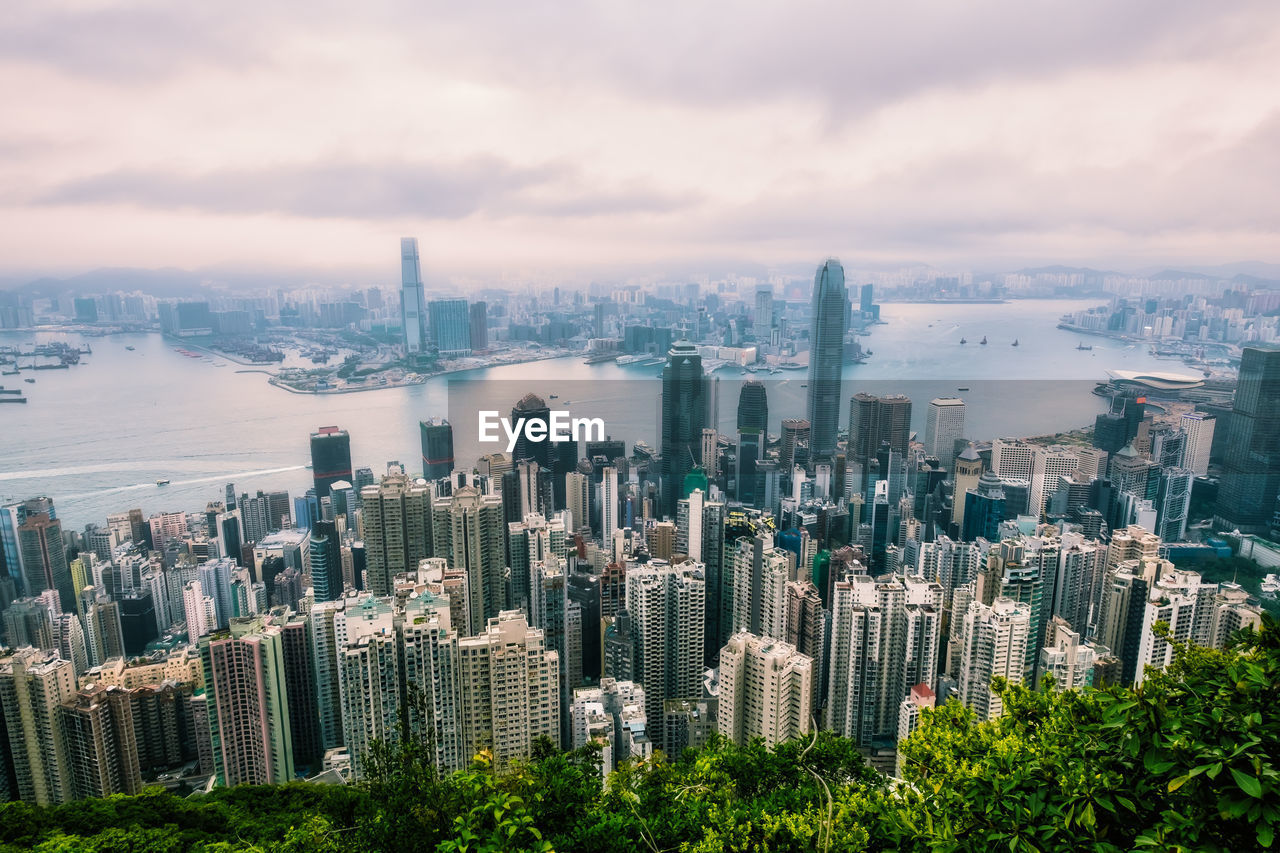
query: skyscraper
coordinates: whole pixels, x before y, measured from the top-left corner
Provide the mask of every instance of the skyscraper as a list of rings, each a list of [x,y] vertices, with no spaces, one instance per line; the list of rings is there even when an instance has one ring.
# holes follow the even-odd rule
[[[717,726],[721,734],[738,744],[745,744],[755,738],[762,738],[768,748],[809,732],[811,724],[812,681],[816,676],[813,670],[813,661],[782,640],[741,632],[731,637],[720,653],[720,687]]]
[[[480,634],[490,619],[496,618],[508,605],[505,572],[505,523],[502,499],[495,495],[484,495],[474,486],[465,486],[456,490],[451,497],[437,499],[432,507],[433,521],[434,556],[447,558],[451,569],[466,572],[469,598],[467,634]]]
[[[469,310],[470,343],[472,351],[480,351],[488,349],[487,305],[484,301],[471,303]]]
[[[8,740],[2,746],[12,763],[17,782],[16,798],[39,805],[53,805],[73,800],[74,791],[68,758],[65,729],[59,716],[59,706],[74,694],[75,678],[72,663],[59,658],[56,652],[26,647],[0,659],[0,711],[4,718]]]
[[[316,601],[331,601],[341,597],[343,590],[343,583],[341,557],[341,541],[336,527],[333,522],[320,521],[313,525],[310,531],[309,556],[311,578]]]
[[[848,308],[848,294],[845,286],[844,271],[838,260],[829,259],[817,270],[812,294],[807,409],[807,419],[812,424],[811,457],[828,459],[835,452],[840,406],[840,386],[843,367],[843,350]]]
[[[1210,455],[1217,419],[1214,415],[1198,412],[1190,412],[1183,415],[1180,422],[1180,427],[1186,438],[1184,445],[1182,467],[1190,469],[1195,477],[1207,476]]]
[[[452,472],[454,465],[453,434],[450,422],[445,418],[433,418],[419,422],[423,470],[423,476],[426,480],[431,481],[446,477]]]
[[[1280,491],[1280,346],[1246,346],[1242,354],[1232,411],[1226,422],[1228,436],[1214,523],[1225,529],[1239,528],[1243,533],[1267,533],[1276,509],[1277,496]]]
[[[802,465],[812,458],[812,424],[806,419],[784,418],[781,423],[781,444],[779,456],[779,467],[789,475],[794,465]]]
[[[887,443],[893,452],[905,455],[910,442],[911,400],[903,395],[892,395],[878,396],[861,392],[851,397],[848,431],[848,455],[849,461],[863,463],[875,458],[882,444]]]
[[[398,573],[417,569],[419,560],[432,555],[432,521],[428,488],[410,481],[401,468],[392,467],[378,486],[368,486],[362,491],[368,591],[376,595],[389,595],[392,591],[392,579]]]
[[[755,314],[753,320],[753,333],[757,342],[767,344],[770,340],[770,335],[774,319],[773,297],[772,290],[766,287],[761,287],[756,290]]]
[[[956,441],[964,437],[965,403],[960,397],[942,397],[933,399],[930,403],[927,414],[924,446],[926,455],[936,458],[948,465],[954,456]]]
[[[337,481],[350,481],[352,477],[352,465],[349,433],[335,426],[323,426],[310,436],[311,455],[314,483],[317,499],[322,499],[330,495],[330,486]]]
[[[678,499],[686,476],[700,462],[702,433],[705,415],[705,384],[701,359],[696,348],[687,341],[678,341],[671,346],[663,373],[661,424],[661,452],[662,462],[661,515],[674,519]],[[653,713],[660,713],[660,705]]]
[[[957,691],[961,702],[974,711],[980,720],[994,719],[1002,714],[1002,699],[991,689],[991,679],[995,676],[1005,677],[1012,684],[1022,683],[1028,644],[1030,640],[1031,615],[1029,606],[1007,598],[996,598],[990,607],[972,600],[963,616],[962,641]]]
[[[701,566],[691,562],[675,566],[656,561],[628,569],[626,576],[626,609],[632,621],[631,629],[634,639],[634,679],[642,684],[645,690],[646,718],[652,720],[661,719],[665,702],[669,700],[697,698],[702,694],[705,592]],[[655,746],[663,749],[662,739],[655,737]]]
[[[531,459],[537,462],[540,468],[550,471],[553,467],[550,441],[529,441],[526,437],[524,424],[532,420],[545,425],[544,434],[550,434],[550,408],[542,397],[529,392],[517,402],[511,411],[510,421],[518,436],[516,446],[512,456],[513,464],[525,459]]]
[[[756,465],[763,457],[767,441],[768,407],[766,385],[758,380],[747,380],[742,384],[739,396],[737,415],[738,443],[736,483],[738,501],[749,506],[755,505],[759,490],[757,482]]]
[[[230,632],[208,635],[199,642],[204,669],[208,719],[214,750],[215,772],[220,784],[284,784],[294,777],[293,755],[283,643],[279,627],[266,624],[261,616],[231,619]]]
[[[471,321],[466,300],[461,298],[430,301],[429,305],[431,337],[441,357],[454,357],[470,355],[472,349],[470,334]]]
[[[405,351],[408,355],[422,352],[425,347],[427,323],[424,289],[420,271],[417,238],[401,238],[402,271],[401,312]]]
[[[62,612],[74,612],[76,603],[76,592],[72,583],[70,567],[63,544],[61,523],[57,518],[52,499],[45,497],[28,500],[21,504],[18,513],[17,539],[19,562],[23,569],[27,595],[36,596],[46,589],[57,590]]]

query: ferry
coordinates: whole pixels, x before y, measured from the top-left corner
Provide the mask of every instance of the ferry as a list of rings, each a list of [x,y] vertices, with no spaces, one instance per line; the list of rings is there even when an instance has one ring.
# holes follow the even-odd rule
[[[981,345],[987,345],[988,341],[986,336],[985,335],[979,343]]]
[[[29,384],[34,384],[36,380],[33,378],[27,378],[23,380]]]
[[[135,347],[130,345],[129,345],[125,347],[127,351],[135,351]]]
[[[1079,351],[1091,351],[1094,347],[1091,345],[1086,345],[1081,342],[1075,347]]]
[[[622,355],[615,359],[616,365],[625,366],[635,364],[647,360],[648,356],[638,355]]]
[[[959,342],[962,345],[968,344],[966,339],[962,337]]]
[[[158,479],[155,484],[159,487],[166,486],[170,484],[170,479]]]
[[[559,398],[557,394],[550,394],[549,397],[551,399],[555,399]]]

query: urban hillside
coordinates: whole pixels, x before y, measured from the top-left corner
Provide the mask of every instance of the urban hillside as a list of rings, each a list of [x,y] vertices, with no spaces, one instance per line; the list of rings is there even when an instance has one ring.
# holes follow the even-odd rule
[[[482,754],[469,770],[441,778],[435,771],[431,745],[407,736],[394,749],[376,743],[367,758],[365,779],[357,785],[238,786],[184,799],[154,790],[45,808],[17,801],[0,806],[0,850],[173,852],[182,851],[635,851],[1006,851],[1242,851],[1272,849],[1280,817],[1280,627],[1266,615],[1258,632],[1246,631],[1224,650],[1174,642],[1174,661],[1162,671],[1150,671],[1139,687],[1055,691],[1050,683],[1039,691],[994,680],[1006,713],[984,723],[956,702],[923,711],[922,723],[900,746],[901,780],[871,771],[852,742],[824,732],[767,749],[758,740],[741,747],[719,738],[668,763],[660,757],[622,766],[604,782],[591,747],[564,755],[544,742],[529,759],[497,774]]]

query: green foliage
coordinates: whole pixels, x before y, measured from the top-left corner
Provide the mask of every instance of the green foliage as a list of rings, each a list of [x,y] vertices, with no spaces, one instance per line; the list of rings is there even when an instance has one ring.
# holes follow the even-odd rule
[[[921,727],[900,745],[904,780],[889,780],[872,772],[851,742],[823,732],[767,750],[761,741],[739,746],[720,739],[669,761],[661,752],[642,762],[625,763],[603,784],[598,746],[562,754],[548,742],[535,743],[530,759],[497,772],[485,753],[465,772],[442,777],[435,769],[433,744],[402,727],[395,742],[376,744],[365,762],[366,781],[345,788],[303,784],[225,789],[187,800],[158,790],[44,809],[18,802],[0,806],[0,851],[121,851],[141,853],[229,853],[375,851],[618,851],[622,853],[705,853],[733,851],[1242,851],[1275,849],[1280,823],[1280,725],[1280,629],[1267,617],[1260,632],[1244,634],[1232,649],[1210,650],[1175,644],[1175,661],[1166,671],[1149,673],[1140,688],[1056,692],[994,682],[1008,713],[983,724],[955,702],[923,713]],[[402,717],[419,719],[425,708],[414,704]]]

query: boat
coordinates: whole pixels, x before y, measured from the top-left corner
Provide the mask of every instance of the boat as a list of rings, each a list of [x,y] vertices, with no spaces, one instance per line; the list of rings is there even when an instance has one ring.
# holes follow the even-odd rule
[[[551,399],[555,399],[559,398],[557,394],[550,394],[549,397]]]
[[[170,484],[170,479],[158,479],[155,484],[159,487],[165,486]]]
[[[979,343],[981,345],[985,345],[989,342],[988,341],[985,335]]]
[[[23,380],[29,384],[34,384],[36,380],[33,378],[27,378]]]
[[[961,345],[965,345],[968,341],[966,339],[962,337],[959,342]]]
[[[962,392],[966,392],[970,390],[969,387],[958,387],[957,390]]]
[[[28,398],[20,396],[7,396],[5,397],[0,397],[0,404],[10,403],[17,404],[25,404],[28,402]]]
[[[0,375],[6,375],[4,376],[15,375],[19,375],[21,370],[15,369],[10,371],[4,371],[0,372]]]
[[[616,357],[615,361],[617,365],[624,366],[635,364],[647,360],[647,356],[639,355],[624,355]]]
[[[130,345],[126,346],[126,350],[131,351],[135,351],[135,347]]]
[[[1015,347],[1019,346],[1019,342],[1017,338],[1012,342],[1011,346]]]
[[[1085,345],[1081,342],[1077,345],[1076,349],[1080,351],[1091,351],[1094,347],[1091,345]]]

